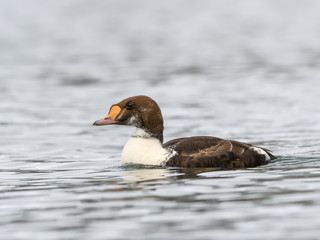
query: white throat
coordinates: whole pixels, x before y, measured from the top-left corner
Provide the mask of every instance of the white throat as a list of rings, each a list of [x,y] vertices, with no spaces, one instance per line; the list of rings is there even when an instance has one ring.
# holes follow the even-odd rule
[[[133,164],[156,165],[164,165],[168,159],[170,155],[170,153],[167,149],[163,148],[161,142],[157,139],[152,137],[147,133],[143,129],[137,128],[136,132],[133,134],[124,147],[122,154],[122,164]]]

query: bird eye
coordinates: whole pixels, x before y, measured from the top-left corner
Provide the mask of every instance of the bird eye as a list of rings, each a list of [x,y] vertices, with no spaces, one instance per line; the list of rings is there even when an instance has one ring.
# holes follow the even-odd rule
[[[129,110],[132,110],[134,107],[134,102],[130,101],[126,104],[126,108]]]

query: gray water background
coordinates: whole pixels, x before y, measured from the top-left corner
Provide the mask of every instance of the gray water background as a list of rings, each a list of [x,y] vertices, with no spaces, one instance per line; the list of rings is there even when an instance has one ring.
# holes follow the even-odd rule
[[[0,239],[189,239],[319,239],[320,229],[320,96],[320,1],[271,0],[259,1],[241,0],[166,1],[57,0],[53,1],[27,0],[0,1]],[[120,160],[122,148],[134,129],[123,126],[93,127],[91,123],[107,114],[110,106],[126,97],[140,94],[150,95],[161,106],[165,121],[165,140],[191,135],[209,135],[249,142],[272,149],[278,160],[267,165],[252,169],[224,171],[212,169],[192,169],[188,170],[153,168],[121,167]]]

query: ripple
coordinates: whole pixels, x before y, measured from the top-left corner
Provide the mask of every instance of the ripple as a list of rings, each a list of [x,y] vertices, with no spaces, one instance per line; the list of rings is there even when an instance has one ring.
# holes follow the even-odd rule
[[[0,181],[0,233],[2,239],[93,239],[155,239],[318,239],[320,222],[319,213],[320,200],[319,107],[319,30],[319,0],[306,3],[278,1],[233,1],[232,5],[217,1],[110,1],[96,0],[94,4],[83,1],[66,0],[62,1],[32,1],[15,3],[11,1],[0,2],[0,64]],[[240,170],[163,168],[148,166],[121,166],[121,153],[123,146],[134,129],[120,126],[92,128],[92,122],[107,113],[111,105],[126,97],[139,94],[149,95],[158,101],[165,119],[165,139],[196,135],[208,135],[248,142],[272,149],[278,159],[260,167]]]

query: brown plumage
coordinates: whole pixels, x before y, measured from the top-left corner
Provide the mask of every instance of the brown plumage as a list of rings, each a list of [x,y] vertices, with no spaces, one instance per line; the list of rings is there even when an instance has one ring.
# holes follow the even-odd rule
[[[265,156],[257,153],[256,151],[252,150],[252,145],[236,141],[217,138],[213,137],[199,136],[200,137],[181,138],[172,140],[162,145],[166,148],[174,150],[177,154],[170,159],[167,163],[168,166],[180,166],[185,168],[196,167],[208,167],[231,168],[237,168],[254,167],[268,163]],[[271,159],[275,159],[268,149],[263,149]]]
[[[207,167],[222,168],[239,168],[254,167],[265,164],[270,160],[276,158],[266,149],[248,144],[232,140],[226,140],[214,137],[200,136],[196,137],[180,138],[169,141],[163,144],[163,120],[160,108],[156,102],[147,96],[136,96],[125,99],[111,107],[108,116],[104,119],[96,121],[93,125],[108,125],[113,124],[134,126],[141,130],[139,134],[137,133],[132,136],[135,139],[151,139],[158,141],[159,147],[167,154],[159,157],[163,157],[162,165],[189,168]],[[144,155],[141,156],[141,151],[148,151],[148,149],[135,145],[136,151],[140,153],[139,157],[144,159]],[[139,159],[133,159],[129,162],[139,163]],[[154,144],[151,149],[159,149]],[[154,164],[151,158],[150,164]]]

